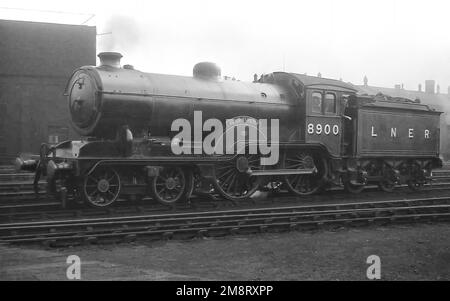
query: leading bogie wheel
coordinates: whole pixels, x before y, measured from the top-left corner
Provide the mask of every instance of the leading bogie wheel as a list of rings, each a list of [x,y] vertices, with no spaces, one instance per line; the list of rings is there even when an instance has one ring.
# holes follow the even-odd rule
[[[106,166],[101,166],[95,168],[91,173],[85,176],[83,183],[82,196],[85,202],[94,207],[105,207],[111,205],[115,201],[116,201],[120,193],[121,185],[120,176],[114,168]]]

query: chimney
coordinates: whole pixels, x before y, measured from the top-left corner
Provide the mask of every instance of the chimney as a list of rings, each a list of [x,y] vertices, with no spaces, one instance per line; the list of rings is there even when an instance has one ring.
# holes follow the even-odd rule
[[[404,84],[402,82],[401,87],[401,89],[404,90]]]
[[[441,86],[437,85],[437,89],[436,94],[440,94],[440,87]]]
[[[418,91],[421,92],[422,92],[422,86],[420,83],[418,86]],[[449,86],[449,88],[450,88],[450,87]]]
[[[364,80],[364,86],[368,86],[368,80],[367,76],[364,76],[363,82]]]
[[[433,80],[426,80],[425,83],[425,92],[429,94],[434,94],[435,92],[435,81]]]
[[[120,60],[122,57],[123,56],[119,53],[117,52],[102,52],[98,54],[98,56],[100,60],[100,66],[108,66],[118,68],[120,68]]]

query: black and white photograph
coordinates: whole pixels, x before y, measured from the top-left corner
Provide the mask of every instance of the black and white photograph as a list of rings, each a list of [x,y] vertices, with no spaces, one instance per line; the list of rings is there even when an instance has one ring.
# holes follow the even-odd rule
[[[0,282],[49,281],[146,281],[150,287],[163,289],[166,298],[274,297],[294,289],[299,281],[354,281],[358,282],[449,281],[450,271],[450,2],[442,0],[130,0],[126,1],[96,0],[59,1],[2,0],[0,4]]]

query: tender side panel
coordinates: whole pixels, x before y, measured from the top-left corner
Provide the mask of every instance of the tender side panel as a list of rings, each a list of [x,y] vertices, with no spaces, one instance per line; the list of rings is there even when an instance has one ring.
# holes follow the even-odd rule
[[[435,112],[422,112],[406,111],[402,112],[394,109],[390,111],[383,109],[375,108],[373,109],[361,109],[358,114],[358,130],[357,155],[362,157],[375,156],[420,156],[424,157],[437,156],[439,152],[439,114]]]

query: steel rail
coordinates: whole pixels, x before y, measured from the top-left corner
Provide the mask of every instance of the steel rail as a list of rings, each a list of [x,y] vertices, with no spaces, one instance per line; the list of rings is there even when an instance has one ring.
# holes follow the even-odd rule
[[[433,197],[431,198],[403,199],[368,202],[357,202],[343,203],[321,204],[288,206],[265,207],[261,208],[250,208],[226,210],[209,211],[176,213],[148,215],[117,217],[96,218],[86,219],[78,219],[58,221],[43,221],[20,223],[0,224],[0,229],[5,226],[14,225],[22,226],[37,225],[46,225],[61,224],[77,222],[94,222],[113,221],[115,222],[131,220],[142,218],[157,218],[180,217],[190,217],[232,214],[237,214],[241,212],[251,212],[255,213],[280,211],[295,210],[308,210],[313,211],[331,209],[336,208],[336,210],[343,209],[361,209],[361,207],[370,208],[376,208],[384,205],[387,206],[394,206],[398,204],[408,204],[413,207],[416,204],[442,202],[450,204],[450,197]]]
[[[418,210],[438,210],[440,211],[445,210],[450,212],[450,205],[435,205],[431,206],[419,206],[370,208],[360,209],[328,210],[324,211],[284,212],[271,212],[251,214],[253,213],[231,215],[205,216],[190,218],[185,217],[181,218],[153,219],[146,219],[142,218],[138,219],[118,222],[113,221],[82,223],[59,224],[48,226],[49,225],[29,226],[14,226],[0,227],[0,232],[8,231],[17,233],[17,231],[42,230],[49,230],[54,231],[59,228],[67,228],[82,227],[82,230],[91,233],[115,230],[110,228],[97,230],[93,227],[111,226],[118,227],[119,230],[126,225],[126,229],[130,229],[130,225],[143,224],[150,225],[150,227],[181,227],[187,225],[191,225],[232,222],[241,222],[258,221],[262,220],[266,221],[275,219],[296,218],[311,218],[316,219],[323,216],[368,213],[376,215],[380,213],[392,213],[398,211],[411,211],[415,212]],[[58,232],[58,234],[73,234],[81,232],[72,230],[71,232]],[[54,233],[43,233],[46,235],[51,235]]]
[[[266,206],[281,206],[292,205],[292,203],[301,202],[305,203],[318,202],[317,198],[324,197],[320,195],[303,198],[290,195],[286,193],[281,193],[278,195],[262,200],[251,200],[234,203],[229,201],[222,201],[211,198],[196,197],[187,202],[180,203],[173,206],[166,206],[153,202],[146,202],[145,198],[143,202],[136,203],[132,202],[130,207],[125,200],[120,200],[115,206],[106,208],[94,208],[77,206],[67,209],[60,208],[61,204],[57,201],[40,199],[33,202],[16,202],[5,205],[0,205],[0,223],[22,220],[57,219],[74,217],[89,216],[122,215],[126,214],[135,215],[141,213],[159,213],[186,212],[209,210],[213,210],[223,208],[256,208]],[[401,196],[397,195],[395,196],[391,195],[392,198]],[[338,198],[335,202],[341,202]],[[381,202],[377,200],[373,202]],[[321,204],[326,205],[331,203]],[[402,191],[397,192],[402,193]]]
[[[350,203],[348,209],[321,210],[317,211],[307,210],[297,211],[308,206],[302,206],[279,208],[236,210],[212,212],[205,212],[199,215],[195,213],[191,214],[179,214],[136,217],[77,220],[58,222],[44,222],[4,225],[0,226],[0,233],[7,231],[14,234],[7,236],[2,235],[0,242],[28,242],[61,239],[74,239],[81,235],[88,236],[103,236],[114,232],[118,235],[128,235],[130,231],[134,233],[153,231],[163,231],[176,232],[197,227],[206,231],[221,224],[228,223],[233,225],[221,225],[223,227],[248,225],[249,222],[258,223],[267,227],[275,225],[277,220],[288,219],[290,223],[325,222],[320,218],[327,217],[337,221],[343,215],[350,215],[346,220],[360,219],[362,214],[370,214],[363,219],[381,219],[380,213],[388,214],[388,218],[396,218],[399,212],[407,212],[406,215],[417,214],[417,211],[422,211],[421,215],[447,216],[450,211],[450,205],[420,205],[424,202],[430,202],[441,201],[450,202],[449,198],[430,199],[404,200],[391,202],[389,206],[374,207],[375,203]],[[46,232],[26,234],[17,234],[17,231],[30,231],[38,229]],[[313,221],[298,221],[299,218],[309,218]],[[69,228],[70,231],[60,232],[59,228]],[[392,207],[401,203],[406,205],[399,207]],[[139,227],[131,227],[137,224],[144,224]],[[107,229],[93,229],[101,226]],[[75,227],[82,227],[83,229],[71,229]],[[343,204],[336,204],[339,209]],[[384,205],[390,202],[379,202]],[[367,208],[359,208],[360,204]],[[325,208],[331,205],[321,206]]]
[[[288,226],[290,230],[295,230],[302,226],[323,226],[327,224],[340,224],[349,225],[349,223],[362,222],[371,224],[377,221],[398,222],[401,220],[415,221],[427,219],[434,221],[446,221],[450,220],[450,213],[433,213],[429,214],[409,214],[389,216],[356,217],[344,218],[336,218],[325,220],[297,221],[276,222],[249,224],[239,220],[236,224],[219,226],[219,223],[211,223],[205,226],[194,225],[198,227],[184,227],[164,229],[155,229],[155,227],[144,227],[141,229],[122,229],[111,231],[106,231],[102,233],[88,232],[82,233],[74,231],[74,235],[62,235],[58,233],[54,236],[37,235],[29,237],[12,237],[0,240],[3,243],[26,243],[41,242],[56,243],[56,241],[71,241],[72,243],[78,240],[89,241],[97,241],[101,238],[110,237],[121,237],[129,240],[130,236],[160,234],[162,239],[171,237],[177,233],[190,233],[194,236],[202,236],[216,230],[231,230],[230,233],[235,235],[240,230],[247,228],[255,228],[263,232],[267,231],[269,227]]]

